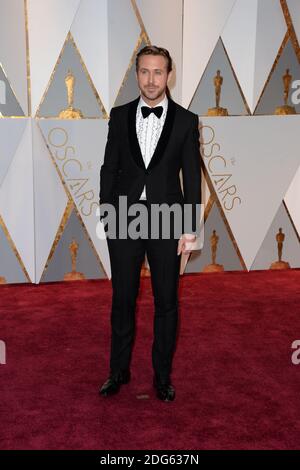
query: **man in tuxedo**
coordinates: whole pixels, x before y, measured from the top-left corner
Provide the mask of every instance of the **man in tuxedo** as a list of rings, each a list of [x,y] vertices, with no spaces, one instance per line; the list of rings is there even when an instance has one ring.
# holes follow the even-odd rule
[[[182,107],[171,99],[168,85],[172,72],[172,60],[168,51],[164,48],[153,46],[145,46],[136,56],[136,76],[141,95],[127,104],[112,108],[110,116],[108,137],[105,150],[104,161],[100,171],[100,221],[104,216],[104,205],[108,203],[115,207],[118,215],[120,210],[118,204],[119,196],[127,196],[127,207],[139,202],[148,209],[149,225],[152,225],[150,210],[152,205],[165,203],[169,206],[176,203],[185,211],[185,207],[190,206],[192,217],[192,229],[185,233],[182,228],[180,237],[174,236],[174,225],[169,238],[164,238],[160,227],[158,238],[146,237],[131,238],[111,237],[108,233],[107,240],[111,265],[113,296],[112,294],[111,327],[110,375],[100,389],[100,395],[109,396],[117,393],[122,385],[130,381],[130,362],[135,329],[135,309],[139,286],[141,267],[146,254],[150,266],[152,290],[155,304],[153,346],[152,344],[153,384],[158,398],[164,401],[172,401],[175,397],[175,388],[171,381],[172,363],[176,340],[178,317],[178,287],[181,253],[189,253],[198,234],[198,211],[201,201],[201,177],[199,143],[198,116]],[[182,194],[179,174],[182,169],[183,190]]]

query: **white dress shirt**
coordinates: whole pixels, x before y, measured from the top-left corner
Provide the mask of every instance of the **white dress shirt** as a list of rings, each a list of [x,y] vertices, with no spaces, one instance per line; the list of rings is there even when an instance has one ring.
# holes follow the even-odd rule
[[[139,143],[142,155],[146,169],[149,164],[153,155],[164,125],[167,112],[168,104],[168,99],[166,95],[165,95],[161,102],[158,103],[155,107],[159,106],[163,106],[163,113],[159,119],[153,112],[147,118],[143,118],[141,107],[144,106],[150,107],[141,96],[137,107],[136,118],[136,130]],[[145,186],[139,199],[146,199],[146,186]]]

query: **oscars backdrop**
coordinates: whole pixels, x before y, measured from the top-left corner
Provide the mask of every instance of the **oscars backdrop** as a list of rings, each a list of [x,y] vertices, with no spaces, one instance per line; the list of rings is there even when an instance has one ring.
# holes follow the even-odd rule
[[[99,191],[99,173],[103,160],[110,109],[135,98],[140,94],[135,79],[135,54],[147,44],[161,45],[169,49],[174,61],[175,74],[170,88],[173,99],[199,115],[201,146],[205,238],[202,250],[182,259],[182,272],[205,272],[229,270],[286,269],[300,266],[300,170],[299,131],[300,65],[300,0],[0,0],[0,283],[18,283],[81,279],[110,278],[110,265],[106,241],[97,238]],[[141,275],[149,275],[147,259]]]

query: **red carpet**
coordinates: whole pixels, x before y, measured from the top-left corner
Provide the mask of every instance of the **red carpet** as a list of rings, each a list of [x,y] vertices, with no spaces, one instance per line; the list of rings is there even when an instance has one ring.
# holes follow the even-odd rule
[[[0,365],[0,449],[180,449],[298,449],[300,442],[300,367],[291,363],[291,343],[300,337],[300,269],[281,272],[265,272],[186,275],[180,280],[180,334],[174,361],[173,381],[178,395],[174,403],[162,403],[156,399],[152,387],[151,345],[153,309],[150,280],[142,279],[137,315],[137,334],[132,363],[132,382],[122,388],[119,395],[106,399],[98,396],[98,386],[107,378],[109,353],[109,315],[111,295],[110,282],[106,280],[36,285],[0,286],[0,339],[7,343],[7,365]]]

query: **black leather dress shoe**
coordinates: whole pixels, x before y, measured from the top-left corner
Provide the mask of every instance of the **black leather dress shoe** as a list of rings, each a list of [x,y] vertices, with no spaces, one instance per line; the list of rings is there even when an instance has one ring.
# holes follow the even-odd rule
[[[153,385],[156,390],[156,397],[163,401],[173,401],[175,398],[175,389],[174,387],[171,383],[169,379],[167,380],[162,380],[157,377],[157,376],[154,376],[153,381]]]
[[[110,375],[99,390],[99,394],[103,396],[110,396],[115,394],[118,393],[122,384],[127,384],[130,380],[130,370],[122,370],[115,372],[110,374]]]

